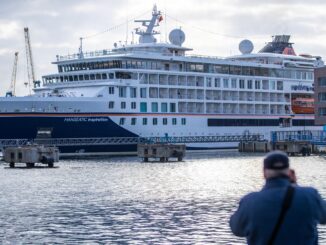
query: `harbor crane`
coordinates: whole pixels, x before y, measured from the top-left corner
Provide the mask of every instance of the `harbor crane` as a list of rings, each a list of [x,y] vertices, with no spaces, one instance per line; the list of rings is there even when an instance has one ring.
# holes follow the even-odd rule
[[[27,65],[28,81],[24,83],[26,87],[27,86],[28,86],[29,92],[30,95],[31,93],[31,86],[32,82],[34,84],[34,88],[40,86],[40,81],[37,81],[35,78],[35,73],[33,61],[32,51],[30,38],[28,26],[24,28],[25,43],[26,57],[27,61]]]
[[[12,73],[10,86],[9,89],[6,94],[6,97],[10,97],[15,96],[16,77],[17,73],[18,54],[18,52],[15,52],[14,62],[13,69]]]

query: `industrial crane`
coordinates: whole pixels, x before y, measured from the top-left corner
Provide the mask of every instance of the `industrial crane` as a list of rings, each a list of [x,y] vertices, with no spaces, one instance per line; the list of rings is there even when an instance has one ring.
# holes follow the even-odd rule
[[[17,71],[18,56],[18,52],[15,52],[14,62],[12,74],[11,79],[10,87],[6,94],[6,97],[10,97],[15,96],[16,77]]]
[[[40,86],[40,81],[37,81],[35,78],[35,74],[33,60],[31,44],[29,32],[28,26],[24,28],[25,43],[26,57],[27,61],[27,65],[28,81],[24,83],[26,87],[27,86],[28,86],[29,92],[30,95],[31,93],[31,86],[32,82],[34,84],[34,88],[38,86]]]

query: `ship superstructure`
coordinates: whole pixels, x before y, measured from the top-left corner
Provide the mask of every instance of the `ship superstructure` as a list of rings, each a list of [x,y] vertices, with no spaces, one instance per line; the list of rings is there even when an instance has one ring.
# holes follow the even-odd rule
[[[155,7],[150,20],[140,20],[144,29],[137,29],[136,33],[140,36],[138,44],[117,45],[111,50],[103,50],[85,53],[82,49],[76,55],[58,56],[54,63],[59,68],[57,73],[43,76],[43,84],[36,83],[33,96],[22,97],[0,98],[0,130],[3,138],[24,138],[47,137],[59,138],[102,137],[201,136],[243,134],[244,132],[261,133],[268,139],[271,130],[308,129],[316,129],[314,125],[314,116],[308,112],[293,111],[292,100],[313,98],[313,68],[324,65],[320,57],[304,56],[296,56],[288,36],[278,36],[257,54],[245,52],[241,55],[223,58],[193,55],[187,53],[193,50],[182,46],[186,34],[180,29],[172,30],[169,37],[171,43],[157,43],[155,27],[159,25],[161,14]],[[62,147],[62,152],[75,154],[113,152],[123,153],[135,150],[135,145],[119,146],[86,146],[80,147]],[[187,146],[195,149],[228,148],[237,146],[234,142],[191,144]]]

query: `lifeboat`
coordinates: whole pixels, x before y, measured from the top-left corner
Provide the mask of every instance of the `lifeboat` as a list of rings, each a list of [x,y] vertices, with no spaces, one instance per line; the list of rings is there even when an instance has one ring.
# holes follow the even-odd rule
[[[292,99],[292,111],[296,114],[314,114],[314,99],[312,98],[294,98],[296,99]]]

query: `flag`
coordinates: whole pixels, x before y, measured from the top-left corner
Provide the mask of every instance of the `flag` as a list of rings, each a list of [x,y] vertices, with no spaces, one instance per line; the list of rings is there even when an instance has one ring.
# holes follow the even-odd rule
[[[163,16],[161,14],[158,18],[158,22],[161,22],[163,20]]]

